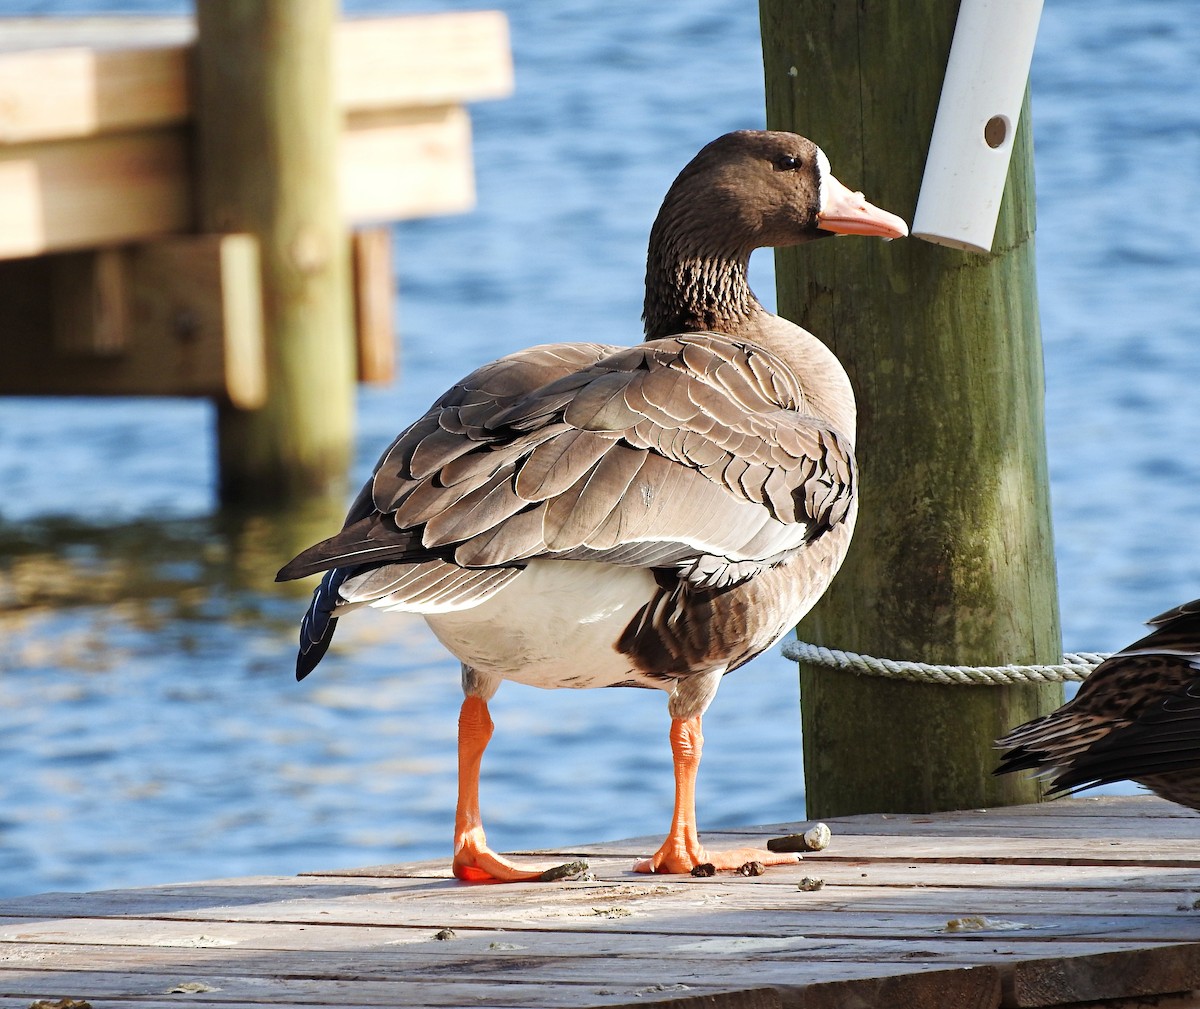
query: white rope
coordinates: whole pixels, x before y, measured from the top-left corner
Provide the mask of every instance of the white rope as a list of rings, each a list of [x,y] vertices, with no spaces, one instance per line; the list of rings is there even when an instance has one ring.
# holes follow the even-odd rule
[[[958,666],[886,659],[829,648],[795,640],[787,640],[782,649],[785,658],[811,665],[850,670],[857,673],[918,682],[975,685],[999,685],[1077,681],[1085,679],[1095,667],[1109,656],[1101,653],[1067,653],[1062,665]]]

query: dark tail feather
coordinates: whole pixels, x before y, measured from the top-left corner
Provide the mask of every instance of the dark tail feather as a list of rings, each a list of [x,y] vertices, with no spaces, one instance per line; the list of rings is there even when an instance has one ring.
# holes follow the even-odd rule
[[[319,663],[326,653],[336,628],[337,618],[333,615],[339,598],[338,588],[350,572],[344,569],[334,569],[327,572],[314,592],[312,601],[301,622],[299,649],[296,662],[296,681],[304,679]]]
[[[1036,770],[1041,768],[1048,755],[1043,752],[1021,746],[1004,753],[998,766],[991,772],[994,776],[1024,770]]]
[[[294,580],[340,566],[350,568],[392,560],[419,560],[432,556],[421,546],[421,529],[398,529],[391,516],[374,512],[347,524],[340,532],[308,548],[291,560],[276,574],[276,581]]]

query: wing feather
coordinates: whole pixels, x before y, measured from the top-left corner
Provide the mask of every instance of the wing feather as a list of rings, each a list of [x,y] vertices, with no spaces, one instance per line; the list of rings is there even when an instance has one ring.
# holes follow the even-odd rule
[[[596,431],[621,431],[641,419],[642,413],[627,402],[627,393],[630,389],[629,374],[624,372],[613,372],[600,375],[579,390],[567,405],[562,417],[566,423],[585,430]]]
[[[511,466],[505,466],[484,483],[475,485],[471,491],[426,522],[422,541],[427,547],[450,546],[470,540],[473,536],[488,532],[523,509],[527,503],[513,491],[513,471]]]
[[[415,612],[436,612],[476,605],[490,597],[519,573],[519,569],[507,568],[465,569],[441,560],[417,563],[387,564],[347,578],[340,587],[339,593],[346,606],[376,602],[386,607],[394,600],[401,608]]]
[[[521,465],[516,477],[515,490],[526,501],[541,501],[563,493],[587,472],[613,446],[614,438],[591,431],[573,429],[568,426],[558,436],[545,440],[530,452]]]
[[[544,503],[527,508],[489,530],[483,532],[456,546],[454,550],[454,561],[466,567],[511,565],[543,553],[546,549],[543,531]]]
[[[647,460],[646,454],[621,445],[613,445],[600,461],[569,490],[548,503],[544,523],[544,534],[548,550],[554,551],[568,550],[583,545],[603,547],[615,545],[607,542],[592,543],[592,538],[605,524],[607,519],[626,502],[626,495]],[[627,501],[636,507],[636,497],[631,494]]]

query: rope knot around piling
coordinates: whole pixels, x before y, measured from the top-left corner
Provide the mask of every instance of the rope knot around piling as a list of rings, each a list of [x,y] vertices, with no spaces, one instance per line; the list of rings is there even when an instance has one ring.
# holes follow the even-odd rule
[[[991,686],[1076,681],[1082,681],[1108,656],[1102,653],[1086,652],[1065,654],[1060,665],[1024,665],[972,666],[939,664],[883,658],[813,644],[797,640],[784,642],[782,650],[785,657],[803,664],[851,671],[860,674],[914,682],[954,685]]]

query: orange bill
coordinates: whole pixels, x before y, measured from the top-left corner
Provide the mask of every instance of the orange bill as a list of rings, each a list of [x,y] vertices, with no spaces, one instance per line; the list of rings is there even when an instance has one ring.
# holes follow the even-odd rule
[[[818,215],[818,224],[821,229],[839,234],[848,234],[879,237],[890,239],[906,237],[909,233],[906,223],[899,217],[868,202],[860,192],[853,192],[830,174],[825,174],[822,179],[822,208]]]

